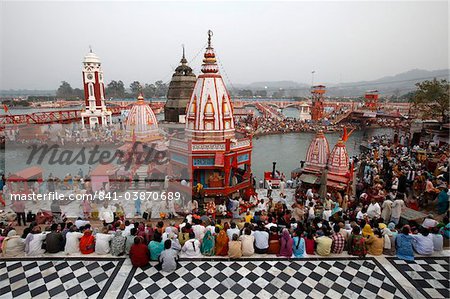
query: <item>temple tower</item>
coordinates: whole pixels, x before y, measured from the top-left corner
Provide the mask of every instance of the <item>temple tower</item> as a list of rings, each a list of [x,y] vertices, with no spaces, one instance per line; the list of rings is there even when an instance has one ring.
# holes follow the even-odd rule
[[[323,119],[324,115],[324,95],[326,91],[326,87],[323,85],[315,85],[317,86],[312,86],[311,92],[312,96],[311,120],[315,121],[319,121]]]
[[[183,45],[183,52],[181,61],[179,66],[175,69],[175,73],[172,75],[172,79],[169,85],[166,104],[164,110],[164,117],[165,121],[178,123],[179,122],[185,123],[186,110],[194,88],[196,80],[196,77],[191,68],[187,63],[185,56],[185,50]]]

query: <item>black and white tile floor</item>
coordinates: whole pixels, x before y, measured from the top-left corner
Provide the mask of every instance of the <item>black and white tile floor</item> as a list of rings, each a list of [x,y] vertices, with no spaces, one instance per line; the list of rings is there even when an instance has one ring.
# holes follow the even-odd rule
[[[450,298],[450,291],[449,258],[443,257],[430,257],[428,258],[416,258],[415,261],[405,261],[397,259],[389,259],[399,272],[407,278],[412,283],[415,288],[427,298]]]
[[[59,258],[0,260],[0,298],[172,298],[278,298],[448,298],[448,280],[449,262],[448,258],[419,258],[414,262],[405,262],[395,259],[383,259],[382,263],[374,258],[356,259],[346,258],[281,260],[277,259],[229,261],[225,259],[211,260],[182,260],[178,269],[172,273],[160,272],[151,265],[142,270],[131,267],[129,260],[119,259]],[[404,285],[409,284],[410,288],[417,288],[419,292],[413,292]]]

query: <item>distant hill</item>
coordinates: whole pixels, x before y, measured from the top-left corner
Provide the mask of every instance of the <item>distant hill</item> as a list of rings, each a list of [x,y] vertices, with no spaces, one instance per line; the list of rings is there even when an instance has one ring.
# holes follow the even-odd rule
[[[351,97],[362,96],[367,90],[378,89],[380,94],[385,96],[405,94],[416,89],[415,83],[434,78],[449,78],[450,74],[450,69],[445,69],[429,71],[427,70],[414,69],[409,71],[395,75],[383,77],[376,80],[352,82],[338,84],[326,83],[328,96],[347,96]],[[310,93],[310,85],[308,84],[291,81],[267,81],[263,82],[256,82],[248,84],[234,84],[235,88],[244,89],[249,89],[253,91],[264,90],[266,85],[269,95],[280,89],[285,89],[286,96],[308,96]]]

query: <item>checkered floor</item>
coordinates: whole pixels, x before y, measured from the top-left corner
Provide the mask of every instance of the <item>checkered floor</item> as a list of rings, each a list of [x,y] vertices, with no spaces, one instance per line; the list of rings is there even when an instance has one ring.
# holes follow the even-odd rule
[[[164,298],[168,297],[173,298],[270,298],[274,296],[278,298],[356,298],[360,296],[364,298],[405,298],[409,297],[386,271],[386,274],[372,258],[364,260],[310,260],[288,261],[182,261],[179,268],[174,273],[167,273],[161,272],[150,266],[144,269],[133,269],[130,274],[119,295],[120,298]]]
[[[101,297],[101,293],[105,293],[123,263],[123,260],[44,260],[4,261],[0,262],[0,298],[86,298],[90,297],[94,298]]]
[[[429,258],[416,258],[415,261],[407,261],[396,259],[389,259],[392,264],[396,267],[399,272],[403,275],[427,298],[450,298],[449,267],[449,259],[444,257],[431,257]]]

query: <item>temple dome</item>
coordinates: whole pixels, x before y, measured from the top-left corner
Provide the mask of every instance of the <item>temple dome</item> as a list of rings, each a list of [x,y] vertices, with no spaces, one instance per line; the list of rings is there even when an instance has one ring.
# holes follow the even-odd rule
[[[211,46],[211,40],[212,32],[209,30],[208,46],[205,52],[201,71],[203,72],[198,77],[188,106],[187,113],[186,130],[187,136],[197,140],[203,141],[208,140],[210,141],[219,140],[217,141],[234,138],[235,134],[233,115],[233,110],[230,96],[226,88],[221,75],[220,76],[214,50]]]
[[[84,61],[85,65],[87,63],[100,63],[100,59],[99,58],[96,54],[92,52],[92,50],[91,48],[89,53],[85,55],[83,63]]]
[[[307,152],[305,164],[305,170],[312,172],[319,172],[324,169],[327,164],[330,152],[328,142],[323,132],[324,131],[318,131],[315,137],[310,144]]]
[[[341,138],[336,144],[331,153],[328,162],[328,166],[329,174],[339,175],[340,176],[344,176],[348,174],[349,170],[349,157],[346,148],[345,144]]]
[[[161,139],[161,137],[158,126],[158,123],[154,113],[149,104],[145,102],[144,98],[141,94],[135,103],[132,107],[126,119],[126,136],[125,140],[128,141],[150,142],[156,140]]]

